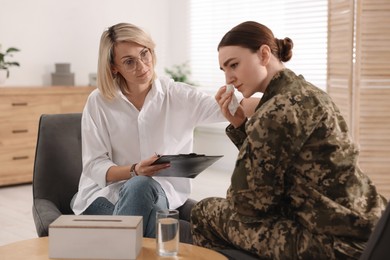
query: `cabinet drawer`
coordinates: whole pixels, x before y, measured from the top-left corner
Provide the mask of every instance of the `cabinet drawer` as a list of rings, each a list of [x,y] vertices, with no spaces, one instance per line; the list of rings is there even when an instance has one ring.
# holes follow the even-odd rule
[[[22,147],[31,146],[35,146],[37,137],[38,127],[38,121],[27,121],[25,122],[11,122],[7,123],[0,122],[0,148],[6,148],[18,146],[24,146]]]
[[[20,177],[26,181],[32,180],[33,166],[35,151],[35,147],[27,147],[29,148],[9,149],[0,149],[0,163],[1,167],[0,172],[0,184],[10,184],[15,183],[11,181],[20,178],[17,176],[24,176]]]
[[[29,120],[27,121],[35,120],[39,119],[40,115],[44,113],[60,113],[61,109],[59,105],[61,102],[61,96],[57,95],[49,95],[43,96],[33,95],[25,96],[21,95],[19,96],[10,96],[6,97],[4,96],[0,97],[0,120],[23,121]]]
[[[15,148],[0,149],[0,165],[4,166],[17,164],[21,163],[28,162],[30,163],[34,161],[35,150],[35,146],[27,146],[23,147]],[[4,168],[3,166],[2,169]]]

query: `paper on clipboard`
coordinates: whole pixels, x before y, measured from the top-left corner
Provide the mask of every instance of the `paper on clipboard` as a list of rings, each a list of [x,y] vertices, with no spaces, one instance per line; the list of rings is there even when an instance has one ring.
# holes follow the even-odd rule
[[[213,156],[201,154],[189,153],[191,154],[167,155],[162,155],[152,164],[170,163],[171,166],[168,168],[160,171],[153,177],[175,177],[194,178],[200,173],[210,166],[218,160],[224,156],[222,155],[213,155]]]

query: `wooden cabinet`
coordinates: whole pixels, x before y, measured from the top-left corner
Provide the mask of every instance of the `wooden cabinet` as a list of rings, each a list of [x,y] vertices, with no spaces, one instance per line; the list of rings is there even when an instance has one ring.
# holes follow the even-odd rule
[[[62,87],[53,86],[49,87],[4,87],[0,88],[0,186],[32,182],[33,167],[37,137],[39,117],[43,114],[73,113],[82,111],[88,96],[96,87]]]

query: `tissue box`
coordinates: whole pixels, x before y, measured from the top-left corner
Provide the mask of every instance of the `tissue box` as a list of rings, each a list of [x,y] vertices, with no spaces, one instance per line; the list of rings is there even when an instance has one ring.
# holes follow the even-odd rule
[[[62,215],[49,225],[49,258],[56,258],[103,259],[136,259],[142,247],[143,225],[141,216],[113,216],[91,215]]]

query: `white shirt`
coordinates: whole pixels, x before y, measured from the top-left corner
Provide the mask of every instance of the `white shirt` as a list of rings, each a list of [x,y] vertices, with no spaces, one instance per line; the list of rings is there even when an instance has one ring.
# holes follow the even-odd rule
[[[193,130],[198,124],[226,121],[221,112],[217,103],[213,97],[186,84],[175,82],[170,79],[160,78],[155,81],[146,97],[141,112],[136,109],[118,89],[118,94],[114,99],[109,101],[102,96],[97,88],[90,95],[85,106],[82,117],[82,152],[83,170],[79,184],[79,189],[72,208],[75,214],[81,214],[97,197],[105,197],[113,204],[117,203],[120,186],[125,182],[106,183],[106,172],[112,166],[119,165],[129,165],[151,157],[154,154],[175,154],[192,152],[193,146]],[[182,205],[188,198],[191,192],[191,179],[170,177],[153,177],[163,188],[167,196],[170,208],[175,209]]]

